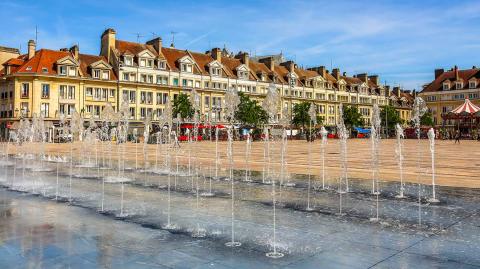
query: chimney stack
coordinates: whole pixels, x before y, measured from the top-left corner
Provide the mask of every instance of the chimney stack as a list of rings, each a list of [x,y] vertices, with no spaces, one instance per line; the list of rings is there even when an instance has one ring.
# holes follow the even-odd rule
[[[441,75],[444,73],[444,69],[442,68],[438,69],[435,69],[435,79],[436,79]]]
[[[160,37],[156,37],[158,38],[155,38],[151,40],[146,42],[147,45],[149,45],[153,46],[155,50],[159,53],[161,53],[162,43],[162,38]]]
[[[454,66],[455,78],[457,80],[459,80],[459,73],[457,65]]]
[[[248,69],[249,67],[249,54],[246,52],[239,52],[235,58],[240,59],[241,62],[247,66]]]
[[[79,57],[79,49],[78,45],[73,45],[75,46],[72,46],[69,50],[72,55],[74,58],[74,59],[78,61]]]
[[[111,52],[112,50],[115,46],[116,36],[116,32],[114,29],[110,28],[105,30],[101,36],[101,50],[100,55],[101,55],[107,58],[108,62],[111,62]]]
[[[259,62],[264,63],[266,65],[269,70],[273,72],[274,70],[275,65],[275,61],[273,57],[267,57],[265,58],[259,59]]]
[[[386,91],[384,92],[386,92],[386,96],[387,98],[390,97],[391,93],[392,93],[391,89],[389,85],[386,85],[385,87]]]
[[[289,72],[294,72],[295,64],[294,62],[290,60],[291,61],[288,61],[281,63],[281,65],[286,67]]]
[[[379,76],[377,75],[373,75],[368,77],[375,85],[379,86]]]
[[[336,80],[339,80],[340,78],[340,72],[339,68],[334,68],[332,71],[332,75],[334,76]]]
[[[36,44],[34,40],[29,40],[28,43],[28,59],[30,59],[34,57],[35,56],[36,48]]]
[[[395,87],[394,86],[393,91],[398,98],[402,97],[401,96],[401,91],[400,87]]]
[[[318,67],[314,67],[306,69],[308,70],[315,71],[324,78],[326,78],[326,74],[328,73],[325,67],[326,66],[320,66]]]
[[[213,59],[221,63],[222,52],[220,48],[213,48],[211,51],[211,55]]]
[[[362,81],[365,82],[367,82],[368,77],[367,73],[360,73],[362,74],[357,74],[356,77]]]

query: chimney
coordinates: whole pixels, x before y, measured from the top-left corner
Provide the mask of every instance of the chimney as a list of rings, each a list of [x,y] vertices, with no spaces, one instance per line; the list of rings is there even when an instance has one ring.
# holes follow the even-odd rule
[[[306,69],[309,70],[315,71],[324,78],[326,78],[326,74],[328,73],[325,67],[326,66],[321,66],[317,67],[314,67]]]
[[[79,57],[79,49],[78,45],[73,45],[75,46],[72,46],[69,50],[72,55],[73,55],[74,59],[78,61]]]
[[[274,70],[275,65],[275,61],[273,57],[267,57],[265,58],[259,59],[259,62],[264,63],[266,65],[269,70],[273,72]]]
[[[161,53],[162,43],[162,38],[160,37],[158,37],[156,38],[146,42],[147,45],[152,45],[157,52],[160,53]]]
[[[444,69],[442,68],[440,69],[435,69],[435,79],[436,79],[441,75],[444,73]]]
[[[390,97],[391,93],[392,93],[391,89],[389,85],[386,85],[385,87],[386,91],[385,91],[387,96],[385,97]]]
[[[332,75],[334,76],[336,80],[339,80],[340,78],[340,72],[339,68],[334,68],[332,71]]]
[[[401,91],[400,87],[395,87],[394,86],[393,91],[398,98],[402,97],[401,96]]]
[[[362,74],[357,74],[356,77],[362,81],[365,82],[367,82],[368,77],[367,73],[360,73]]]
[[[101,50],[100,55],[105,56],[110,63],[111,61],[111,51],[115,46],[116,36],[116,32],[114,29],[110,28],[106,30],[105,30],[101,36]]]
[[[36,49],[36,45],[34,40],[29,40],[28,43],[28,59],[30,59],[34,57],[35,55]]]
[[[213,48],[211,51],[211,55],[213,59],[221,63],[222,52],[220,48]]]
[[[417,93],[415,89],[413,89],[411,93],[412,97],[415,99],[417,97]]]
[[[289,72],[294,72],[295,64],[293,61],[287,61],[280,64],[281,65],[283,66],[286,67]]]
[[[247,68],[249,67],[249,54],[246,52],[239,52],[235,58],[241,59],[239,60],[248,67]]]
[[[459,73],[457,65],[455,65],[454,68],[455,76],[455,80],[459,80]]]
[[[378,86],[379,84],[379,76],[377,75],[373,75],[368,77],[374,84]]]

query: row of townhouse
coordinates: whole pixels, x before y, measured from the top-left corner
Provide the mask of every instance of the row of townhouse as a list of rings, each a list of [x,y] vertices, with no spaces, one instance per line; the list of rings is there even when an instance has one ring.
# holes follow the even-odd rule
[[[36,43],[30,39],[28,46],[28,53],[7,59],[4,63],[0,83],[0,117],[4,128],[23,117],[30,117],[41,114],[48,120],[57,122],[61,114],[71,116],[74,111],[78,111],[86,118],[100,119],[104,107],[110,102],[116,110],[124,99],[129,103],[130,116],[133,124],[138,123],[151,114],[153,120],[157,120],[163,111],[168,98],[174,99],[181,93],[189,94],[194,88],[200,95],[202,121],[223,122],[223,100],[226,90],[232,87],[261,102],[265,96],[270,85],[274,84],[283,98],[277,117],[286,109],[291,110],[295,104],[306,101],[315,103],[318,115],[324,118],[326,125],[335,125],[338,119],[339,104],[344,104],[357,106],[367,125],[370,121],[373,104],[383,105],[394,104],[402,116],[410,111],[413,96],[408,92],[382,85],[377,75],[360,74],[350,77],[336,68],[330,72],[323,66],[313,68],[303,69],[292,61],[276,62],[274,57],[261,58],[255,61],[249,57],[248,53],[240,52],[234,56],[225,50],[214,48],[204,53],[200,53],[163,46],[161,38],[156,38],[144,44],[118,40],[114,29],[107,29],[101,36],[101,48],[99,56],[80,53],[78,45],[67,49],[54,50],[44,49],[36,50]]]
[[[443,68],[435,69],[434,76],[434,80],[424,86],[423,90],[419,94],[426,102],[429,109],[432,114],[435,125],[453,128],[457,127],[458,121],[451,119],[444,120],[443,116],[464,103],[467,98],[473,103],[480,107],[480,69],[475,66],[469,69],[460,70],[457,66],[455,66],[449,70],[444,70]],[[467,129],[472,126],[467,125]]]

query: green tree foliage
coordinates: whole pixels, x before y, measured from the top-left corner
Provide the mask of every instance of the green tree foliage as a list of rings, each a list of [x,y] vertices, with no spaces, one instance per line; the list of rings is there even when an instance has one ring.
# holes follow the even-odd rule
[[[187,94],[183,93],[182,93],[177,96],[173,103],[173,116],[176,117],[176,115],[180,114],[183,119],[190,118],[192,118],[195,112]]]
[[[251,100],[249,96],[245,95],[243,92],[239,92],[238,94],[240,98],[240,103],[237,110],[235,114],[235,119],[239,122],[244,125],[249,125],[247,126],[255,127],[261,124],[267,123],[268,119],[267,112],[260,106],[256,100]]]
[[[305,126],[309,126],[311,118],[308,112],[310,107],[310,103],[308,102],[301,102],[303,103],[296,104],[294,105],[293,110],[292,117],[293,115],[292,123],[297,127],[301,126],[305,129]],[[317,124],[322,124],[323,120],[323,117],[317,116]]]
[[[383,125],[384,127],[386,122],[389,130],[394,130],[396,124],[402,124],[403,122],[398,112],[393,106],[389,105],[387,105],[380,111],[380,115],[382,123],[382,127]]]
[[[351,131],[354,126],[359,127],[364,125],[361,114],[358,110],[356,106],[345,106],[343,109],[343,119],[346,127]]]
[[[423,126],[434,126],[434,121],[432,115],[433,114],[429,111],[422,116],[420,120],[420,124]]]

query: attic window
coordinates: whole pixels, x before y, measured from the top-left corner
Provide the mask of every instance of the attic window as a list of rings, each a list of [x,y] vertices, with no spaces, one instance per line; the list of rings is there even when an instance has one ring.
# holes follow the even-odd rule
[[[132,66],[132,57],[128,56],[124,56],[124,64],[127,66]]]
[[[220,74],[220,68],[212,68],[211,73],[211,74],[215,76],[219,76]]]
[[[26,69],[27,71],[31,71],[32,69],[32,67],[31,66],[27,66]]]
[[[456,88],[457,90],[462,88],[463,87],[463,83],[461,82],[456,82]]]
[[[449,90],[450,86],[449,83],[444,83],[443,86],[443,90]]]
[[[48,68],[44,67],[42,69],[43,74],[44,73],[48,73]]]
[[[166,69],[166,62],[164,61],[159,61],[158,64],[158,68],[161,69]]]
[[[470,81],[469,84],[469,88],[472,89],[476,88],[476,81]]]

